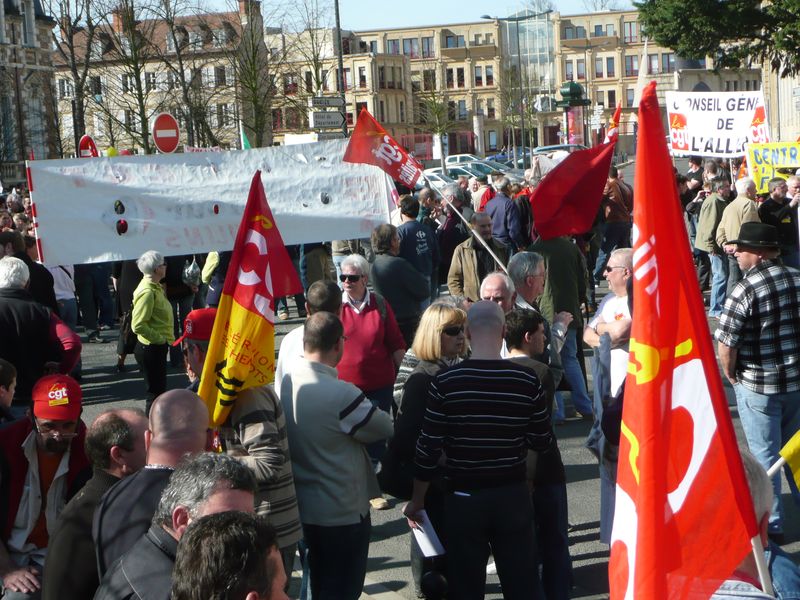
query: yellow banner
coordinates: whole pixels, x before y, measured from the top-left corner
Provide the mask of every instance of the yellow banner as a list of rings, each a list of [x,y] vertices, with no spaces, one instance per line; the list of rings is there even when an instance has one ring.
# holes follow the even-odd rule
[[[771,143],[751,144],[747,145],[747,160],[749,175],[754,180],[758,193],[768,193],[767,184],[771,178],[780,177],[785,179],[800,167],[800,142],[772,142]],[[784,169],[791,172],[780,172],[779,169]]]

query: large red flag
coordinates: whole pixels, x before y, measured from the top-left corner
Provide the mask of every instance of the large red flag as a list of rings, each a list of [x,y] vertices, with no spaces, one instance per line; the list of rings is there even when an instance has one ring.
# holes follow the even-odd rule
[[[212,424],[219,425],[224,422],[240,390],[272,383],[274,377],[274,320],[276,299],[302,291],[302,286],[284,244],[268,204],[261,179],[261,172],[257,171],[253,178],[247,202],[237,235],[222,292],[202,374],[199,394],[206,402]]]
[[[571,153],[545,176],[533,192],[530,199],[534,220],[534,227],[539,236],[545,240],[565,235],[585,233],[590,230],[597,214],[607,180],[613,155],[614,142],[607,144],[601,144],[592,148]]]
[[[412,189],[422,173],[419,163],[405,151],[372,116],[364,107],[359,114],[356,126],[352,134],[343,158],[347,162],[372,164],[384,170],[390,177]]]
[[[612,599],[708,598],[735,569],[750,550],[750,538],[757,533],[754,511],[716,362],[682,216],[653,82],[644,89],[638,115],[639,129],[635,179],[634,238],[634,310],[619,452],[616,498],[609,576]]]

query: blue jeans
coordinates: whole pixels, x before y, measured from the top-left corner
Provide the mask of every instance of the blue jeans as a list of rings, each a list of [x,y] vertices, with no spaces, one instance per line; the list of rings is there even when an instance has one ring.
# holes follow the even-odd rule
[[[547,600],[568,600],[572,586],[572,569],[568,537],[568,513],[566,483],[554,483],[552,484],[536,485],[533,490],[532,499],[534,507],[536,542],[539,551],[538,560],[542,568],[542,589]]]
[[[769,573],[771,577],[776,597],[780,600],[796,600],[800,599],[800,569],[793,561],[791,557],[776,544],[770,541],[768,546],[765,550]]]
[[[630,247],[631,228],[631,224],[626,222],[610,222],[603,225],[603,234],[594,271],[594,277],[595,281],[602,281],[605,267],[610,254],[614,249]]]
[[[740,419],[750,451],[765,469],[769,469],[779,458],[779,452],[782,447],[800,428],[800,392],[773,394],[768,395],[756,393],[738,382],[734,387]],[[780,474],[772,477],[774,495],[768,531],[778,533],[783,533],[783,512],[781,498],[781,487]]]
[[[303,524],[304,539],[308,550],[307,560],[310,570],[311,596],[317,600],[357,600],[362,592],[366,573],[371,529],[370,516],[368,512],[359,523],[341,526],[324,526]]]
[[[575,329],[568,329],[564,345],[561,350],[560,354],[565,377],[570,387],[573,405],[578,412],[584,415],[593,415],[592,402],[589,397],[583,373],[577,357],[577,333]],[[564,401],[561,392],[556,392],[557,409],[554,418],[556,421],[565,419]]]
[[[708,315],[714,317],[719,317],[721,314],[727,291],[728,271],[729,273],[727,256],[723,255],[709,254],[711,263],[712,277],[711,290]]]
[[[533,509],[530,495],[526,483],[518,483],[499,487],[450,493],[445,496],[445,526],[448,543],[447,551],[448,597],[460,600],[477,600],[485,598],[486,566],[490,550],[493,554],[502,589],[503,597],[507,600],[538,600],[542,598],[535,555],[535,543],[533,527]]]

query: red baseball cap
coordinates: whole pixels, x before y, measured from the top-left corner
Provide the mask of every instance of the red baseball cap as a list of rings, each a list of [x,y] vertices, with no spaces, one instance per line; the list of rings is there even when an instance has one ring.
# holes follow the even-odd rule
[[[183,334],[172,344],[177,347],[184,339],[200,341],[208,341],[212,333],[217,310],[216,308],[193,309],[186,317],[184,321]]]
[[[80,384],[70,376],[61,374],[44,376],[35,383],[32,391],[33,407],[33,412],[36,417],[44,419],[60,421],[77,421],[81,413],[82,397],[82,390]]]

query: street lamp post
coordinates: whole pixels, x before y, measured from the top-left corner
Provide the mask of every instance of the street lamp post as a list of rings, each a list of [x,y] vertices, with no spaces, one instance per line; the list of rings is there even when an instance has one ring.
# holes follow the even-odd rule
[[[481,18],[491,20],[509,22],[515,22],[517,47],[518,67],[518,75],[519,91],[518,98],[520,122],[521,134],[522,158],[522,165],[524,170],[527,165],[525,135],[525,126],[523,98],[522,65],[522,59],[520,39],[520,22],[550,14],[553,10],[548,10],[542,12],[523,16],[509,17],[494,17],[487,15],[482,15]],[[516,156],[516,148],[514,152]]]

